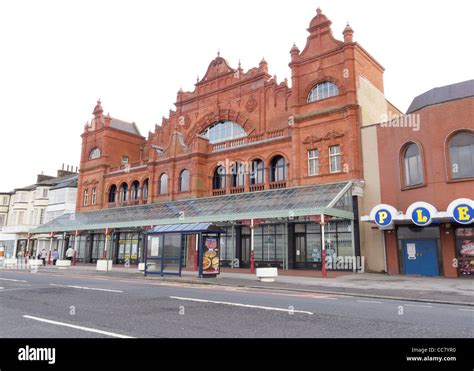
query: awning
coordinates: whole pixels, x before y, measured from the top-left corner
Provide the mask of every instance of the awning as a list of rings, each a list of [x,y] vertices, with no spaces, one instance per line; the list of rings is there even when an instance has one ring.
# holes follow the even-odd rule
[[[209,232],[218,233],[225,233],[222,229],[214,224],[210,223],[196,223],[192,224],[178,224],[170,225],[158,226],[147,232],[149,234],[159,234],[180,233],[184,234],[189,233]]]
[[[88,230],[97,230],[109,228],[127,228],[179,224],[208,223],[254,219],[289,218],[303,216],[324,214],[339,218],[354,219],[352,208],[352,182],[344,182],[264,191],[221,196],[162,202],[137,206],[106,209],[96,211],[62,215],[30,232],[35,233],[62,232]]]

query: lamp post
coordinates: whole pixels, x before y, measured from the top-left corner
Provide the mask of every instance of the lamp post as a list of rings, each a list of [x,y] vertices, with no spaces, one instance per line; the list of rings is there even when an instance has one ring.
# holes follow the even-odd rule
[[[51,263],[51,255],[52,251],[53,237],[54,236],[53,232],[50,232],[49,237],[50,237],[50,241],[48,257],[48,265],[52,264]]]
[[[79,232],[80,231],[76,230],[75,235],[73,253],[72,265],[76,265],[76,256],[78,240]]]
[[[327,277],[326,262],[326,255],[325,236],[325,225],[324,214],[321,214],[321,233],[322,253],[322,275],[325,279]]]
[[[251,219],[250,227],[251,235],[251,242],[250,261],[250,267],[251,273],[255,273],[255,265],[254,246],[254,219]]]

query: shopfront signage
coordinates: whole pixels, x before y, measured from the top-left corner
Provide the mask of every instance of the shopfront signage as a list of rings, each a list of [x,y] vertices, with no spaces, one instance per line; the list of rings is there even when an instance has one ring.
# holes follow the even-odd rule
[[[474,222],[474,201],[467,199],[457,199],[451,203],[448,207],[448,212],[453,218],[457,223],[461,224],[466,225],[470,224]]]
[[[413,223],[419,226],[426,226],[430,224],[432,220],[432,216],[430,212],[427,208],[421,207],[417,207],[411,214],[411,219]]]
[[[388,228],[392,226],[395,218],[398,214],[397,210],[391,206],[382,204],[373,208],[371,212],[371,219],[374,220],[377,225],[381,228]]]
[[[429,226],[433,222],[433,218],[437,215],[438,212],[434,206],[425,202],[416,202],[408,207],[406,215],[410,218],[413,223],[418,226]]]

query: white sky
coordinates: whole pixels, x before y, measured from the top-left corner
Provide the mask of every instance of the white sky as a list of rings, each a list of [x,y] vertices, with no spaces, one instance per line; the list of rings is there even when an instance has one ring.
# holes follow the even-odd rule
[[[141,0],[83,0],[77,1],[29,0],[2,0],[0,4],[0,191],[7,191],[34,183],[37,173],[54,174],[63,163],[79,166],[81,135],[85,122],[91,120],[91,113],[97,99],[101,98],[105,112],[121,119],[136,122],[144,136],[172,109],[178,89],[193,90],[198,74],[201,78],[218,51],[236,68],[239,58],[245,70],[257,66],[263,56],[269,64],[269,73],[278,75],[278,81],[291,77],[288,65],[293,41],[302,51],[308,34],[306,30],[319,5],[332,22],[333,34],[340,40],[347,20],[355,31],[354,39],[385,67],[385,94],[390,101],[405,112],[414,97],[432,88],[473,78],[473,26],[474,2],[465,0],[438,1],[428,0],[394,0],[390,1],[358,0],[299,0],[287,1],[253,0],[226,1],[196,0],[151,1]]]

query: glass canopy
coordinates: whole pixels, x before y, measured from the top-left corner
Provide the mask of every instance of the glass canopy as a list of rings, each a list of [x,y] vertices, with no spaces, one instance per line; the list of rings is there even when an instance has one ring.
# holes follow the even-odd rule
[[[353,219],[351,196],[352,182],[345,182],[255,192],[213,197],[163,202],[130,207],[107,209],[96,211],[64,215],[35,229],[33,233],[61,232],[65,231],[152,226],[173,224],[208,223],[217,222],[272,218],[289,218],[293,217],[324,214],[347,219]]]

